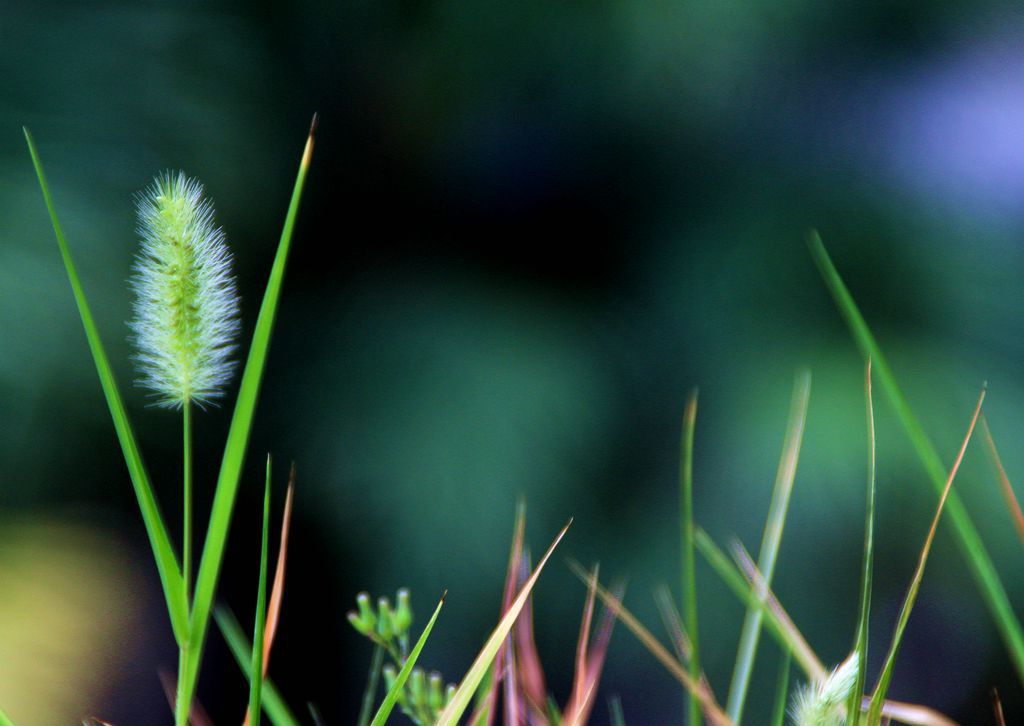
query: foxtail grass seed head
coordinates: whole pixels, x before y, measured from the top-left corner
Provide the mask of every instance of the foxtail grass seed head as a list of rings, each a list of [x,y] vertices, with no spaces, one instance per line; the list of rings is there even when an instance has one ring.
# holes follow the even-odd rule
[[[167,172],[157,177],[138,197],[138,232],[142,240],[130,285],[135,294],[132,320],[129,324],[137,351],[134,357],[142,376],[138,382],[153,392],[159,405],[178,409],[193,402],[201,405],[221,396],[236,366],[231,359],[240,327],[238,294],[231,268],[232,261],[222,229],[215,225],[213,204],[205,197],[202,184],[180,172]]]
[[[856,680],[858,669],[858,655],[855,651],[841,664],[823,679],[807,684],[797,692],[791,709],[791,713],[795,726],[843,726],[846,722],[845,705]]]

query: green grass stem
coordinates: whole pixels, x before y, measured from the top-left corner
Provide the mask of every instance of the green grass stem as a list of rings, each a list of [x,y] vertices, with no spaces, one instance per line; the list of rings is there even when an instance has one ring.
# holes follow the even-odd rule
[[[252,662],[250,672],[249,725],[259,726],[261,719],[261,690],[264,677],[264,642],[266,623],[268,555],[271,479],[271,458],[268,453],[266,467],[266,480],[264,497],[260,567],[253,635]]]
[[[765,587],[770,587],[776,563],[790,498],[792,492],[805,424],[810,392],[811,378],[809,371],[801,371],[797,375],[794,385],[789,418],[786,431],[782,454],[778,468],[760,550],[758,568],[764,578]],[[740,723],[758,645],[763,615],[760,607],[749,605],[745,617],[727,701],[727,714],[736,724]]]
[[[789,678],[791,667],[792,653],[787,650],[783,650],[780,663],[776,689],[776,693],[771,722],[772,726],[784,726],[788,696],[789,682]]]
[[[680,472],[681,502],[681,529],[682,591],[683,617],[690,644],[689,671],[693,680],[700,680],[701,670],[699,655],[698,620],[695,568],[693,495],[693,473],[694,437],[698,397],[698,392],[695,388],[689,395],[684,412],[682,432]],[[700,726],[702,718],[699,701],[684,688],[687,703],[688,723],[692,726]]]
[[[185,694],[191,699],[198,677],[203,648],[224,553],[232,513],[237,493],[280,296],[286,266],[305,181],[312,157],[316,117],[310,130],[300,164],[278,247],[265,291],[241,381],[213,500],[209,524],[198,569],[189,632],[189,658],[185,674]]]
[[[861,579],[861,594],[855,640],[853,650],[858,654],[858,671],[847,705],[848,720],[849,726],[857,726],[861,718],[861,703],[866,681],[869,625],[873,567],[873,531],[876,487],[876,444],[872,384],[871,361],[869,358],[865,365],[865,397],[867,432],[867,450],[868,454],[864,546]]]
[[[253,652],[252,646],[237,620],[228,609],[217,607],[213,616],[232,654],[246,678],[251,681]],[[261,691],[262,709],[274,726],[299,726],[299,721],[289,709],[272,680],[268,678],[263,680]]]

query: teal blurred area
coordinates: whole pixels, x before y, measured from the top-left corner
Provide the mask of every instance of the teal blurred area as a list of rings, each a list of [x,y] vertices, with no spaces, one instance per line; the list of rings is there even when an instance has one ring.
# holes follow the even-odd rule
[[[862,361],[813,266],[804,241],[818,227],[944,462],[951,463],[983,380],[989,382],[986,411],[1011,479],[1023,475],[1024,249],[1024,11],[1015,3],[984,0],[967,6],[930,0],[846,3],[381,0],[377,2],[6,2],[0,8],[0,448],[4,531],[26,534],[0,540],[0,575],[31,563],[32,523],[57,522],[94,556],[95,573],[72,558],[53,593],[104,586],[139,599],[122,613],[142,651],[99,648],[109,631],[85,626],[72,632],[104,659],[103,678],[67,678],[59,708],[121,724],[163,722],[166,706],[157,671],[174,668],[175,653],[141,522],[19,128],[29,126],[36,137],[63,223],[171,527],[178,532],[179,421],[148,404],[128,362],[129,275],[136,244],[133,196],[163,169],[182,169],[204,181],[236,256],[246,332],[253,326],[311,114],[322,118],[220,592],[245,622],[251,618],[256,587],[262,453],[275,454],[279,507],[289,461],[297,463],[298,487],[287,593],[271,673],[296,710],[315,702],[329,723],[353,722],[371,652],[343,619],[360,589],[381,595],[409,585],[421,624],[445,588],[448,602],[422,658],[454,681],[496,623],[517,500],[528,504],[528,539],[537,554],[571,515],[575,521],[560,553],[629,580],[626,604],[660,634],[651,591],[662,582],[679,590],[678,441],[685,392],[700,386],[695,472],[698,520],[721,544],[736,537],[756,551],[782,442],[793,375],[804,366],[814,373],[807,432],[775,581],[778,595],[824,662],[839,663],[851,644],[856,616],[866,460]],[[1008,714],[1024,713],[1021,688],[951,532],[942,525],[896,671],[892,696],[929,704],[965,723],[990,722],[989,691],[998,686]],[[889,404],[878,392],[878,563],[869,662],[878,669],[937,500]],[[629,724],[680,723],[681,690],[623,628],[614,637],[593,722],[607,723],[607,698],[619,694]],[[1024,617],[1023,553],[981,446],[971,446],[956,486]],[[584,589],[557,557],[540,581],[535,610],[537,636],[555,697],[567,698]],[[705,664],[713,688],[724,702],[743,610],[703,563],[698,579]],[[214,638],[199,695],[218,724],[242,718],[247,689],[225,648]],[[208,511],[231,406],[206,411],[197,421],[197,506]],[[771,703],[778,649],[765,637],[747,713],[758,724]],[[25,678],[54,654],[44,632],[17,640]],[[34,615],[0,607],[0,636]],[[4,585],[39,595],[31,580],[4,577]],[[65,723],[55,711],[25,723]]]

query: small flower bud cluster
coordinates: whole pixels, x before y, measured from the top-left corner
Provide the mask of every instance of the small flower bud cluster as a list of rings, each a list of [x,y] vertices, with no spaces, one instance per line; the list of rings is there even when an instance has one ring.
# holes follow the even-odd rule
[[[371,606],[371,599],[368,593],[360,593],[356,599],[358,611],[350,611],[347,615],[348,620],[358,632],[389,650],[394,647],[403,657],[407,654],[408,635],[413,619],[408,590],[403,588],[397,592],[396,606],[392,607],[387,597],[379,597],[376,610]]]
[[[394,607],[385,596],[378,599],[375,608],[368,593],[361,593],[356,597],[357,610],[348,612],[347,618],[355,630],[382,648],[389,656],[392,662],[384,666],[382,671],[386,688],[390,691],[397,679],[399,670],[405,663],[409,653],[409,634],[413,619],[409,591],[405,588],[398,590]],[[428,674],[417,665],[411,672],[398,696],[397,704],[412,721],[420,726],[433,726],[455,693],[456,687],[453,683],[445,686],[442,675],[434,670]]]
[[[398,704],[404,713],[420,726],[429,726],[436,723],[441,713],[451,700],[457,690],[455,684],[444,685],[442,674],[433,670],[428,676],[419,666],[413,668],[407,681],[398,698]],[[398,669],[393,664],[387,664],[383,670],[386,687],[389,691],[397,679]]]

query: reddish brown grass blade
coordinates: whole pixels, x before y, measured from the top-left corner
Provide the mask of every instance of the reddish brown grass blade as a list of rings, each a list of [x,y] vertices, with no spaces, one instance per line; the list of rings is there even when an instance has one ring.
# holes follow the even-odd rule
[[[504,616],[514,599],[519,585],[525,528],[525,503],[521,500],[517,506],[512,545],[510,551],[500,615]],[[487,726],[493,726],[495,720],[498,691],[504,677],[508,671],[505,660],[511,661],[511,654],[509,650],[509,640],[500,649],[494,661],[490,687],[484,702],[490,704],[487,713]],[[520,621],[530,613],[525,612],[520,615]],[[528,610],[530,607],[528,603],[524,609]],[[477,723],[476,717],[470,723]]]
[[[524,699],[532,714],[532,718],[539,723],[546,723],[547,692],[544,673],[534,638],[532,596],[528,600],[514,627],[514,656],[516,664],[515,670],[520,696]],[[520,561],[520,587],[528,579],[532,569],[529,552],[523,551]]]
[[[1004,716],[1000,697],[997,689],[993,688],[992,693],[993,708],[994,710],[997,726],[1006,726],[1006,722]]]
[[[1024,543],[1024,515],[1002,463],[988,425],[986,417],[982,414],[980,421],[982,431],[996,476],[999,481],[1001,489],[1006,505],[1022,543]]]
[[[599,583],[596,583],[596,594],[609,609],[668,671],[674,677],[697,698],[708,722],[715,726],[732,726],[733,723],[718,704],[709,688],[692,678],[682,666],[646,628],[622,605],[621,601]],[[569,566],[585,584],[589,581],[588,573],[577,563],[570,559]]]
[[[293,503],[296,474],[295,464],[291,468],[282,521],[279,548],[272,590],[268,606],[264,631],[264,636],[262,666],[262,675],[264,679],[268,673],[270,654],[279,623],[284,590],[287,554]],[[243,726],[249,726],[251,719],[251,715],[247,706]]]

